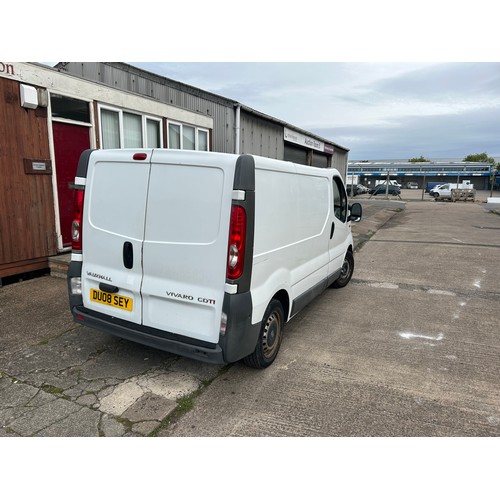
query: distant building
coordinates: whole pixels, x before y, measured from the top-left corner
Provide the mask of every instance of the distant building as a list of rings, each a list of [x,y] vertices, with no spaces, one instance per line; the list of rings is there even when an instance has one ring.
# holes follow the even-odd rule
[[[347,182],[352,182],[353,177],[359,183],[371,187],[378,181],[386,179],[388,175],[390,180],[396,180],[403,186],[408,182],[417,182],[420,189],[430,182],[454,183],[469,179],[476,189],[489,189],[492,167],[491,163],[467,162],[426,162],[416,163],[406,162],[402,163],[390,162],[349,162],[347,172]]]

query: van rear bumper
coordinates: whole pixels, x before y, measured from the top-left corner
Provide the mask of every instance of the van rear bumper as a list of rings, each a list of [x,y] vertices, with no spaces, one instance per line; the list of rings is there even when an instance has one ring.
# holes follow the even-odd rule
[[[176,334],[139,325],[92,311],[82,306],[78,305],[71,308],[75,322],[119,337],[125,339],[175,354],[206,362],[217,364],[225,364],[223,352],[219,345],[201,341]]]

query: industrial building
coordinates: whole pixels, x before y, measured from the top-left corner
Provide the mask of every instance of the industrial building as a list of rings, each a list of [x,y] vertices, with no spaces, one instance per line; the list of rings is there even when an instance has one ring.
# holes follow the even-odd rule
[[[385,179],[389,176],[389,180],[395,180],[404,187],[409,182],[416,182],[421,190],[430,182],[450,183],[458,183],[469,180],[478,190],[489,189],[492,170],[492,163],[466,162],[421,162],[417,163],[405,162],[348,162],[347,182],[359,183],[369,187],[375,186],[376,182]]]
[[[320,167],[337,169],[346,177],[348,149],[328,140],[250,108],[241,103],[143,70],[124,63],[74,62],[57,64],[54,68],[34,63],[0,62],[0,132],[2,139],[0,158],[0,285],[2,277],[47,268],[49,256],[67,252],[72,244],[70,232],[73,208],[73,192],[71,188],[80,154],[87,148],[124,148],[157,147],[187,149],[242,154],[248,153]]]

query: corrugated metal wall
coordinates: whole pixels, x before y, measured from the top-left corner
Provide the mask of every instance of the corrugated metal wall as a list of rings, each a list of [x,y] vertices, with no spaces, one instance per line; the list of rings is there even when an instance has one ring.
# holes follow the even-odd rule
[[[70,62],[64,64],[62,71],[123,90],[132,92],[155,99],[161,102],[212,117],[214,121],[214,127],[212,137],[212,150],[220,152],[234,153],[235,130],[234,125],[234,101],[226,99],[160,76],[148,73],[123,63],[111,63],[89,62],[82,63]]]
[[[284,132],[283,127],[242,110],[240,118],[240,152],[244,154],[253,154],[275,159],[284,159]]]
[[[332,167],[338,170],[345,181],[346,178],[347,169],[348,155],[348,151],[342,150],[336,147],[332,158]]]
[[[121,62],[104,63],[100,62],[70,62],[60,64],[60,70],[90,80],[152,98],[164,103],[212,117],[214,121],[211,150],[219,152],[235,153],[235,107],[237,102],[176,81],[140,69]],[[267,119],[259,113],[254,114],[242,109],[240,121],[240,152],[279,159],[285,159],[284,124],[275,122],[271,118]],[[331,165],[341,172],[345,179],[348,152],[336,146]]]

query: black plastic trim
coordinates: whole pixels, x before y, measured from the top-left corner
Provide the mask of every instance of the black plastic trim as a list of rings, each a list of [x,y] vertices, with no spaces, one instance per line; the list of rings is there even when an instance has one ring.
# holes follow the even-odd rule
[[[79,159],[77,168],[76,177],[86,178],[87,176],[88,167],[90,156],[93,151],[95,151],[95,149],[87,149],[82,152]]]
[[[292,308],[291,317],[295,315],[306,306],[315,298],[321,294],[325,289],[329,287],[340,277],[341,273],[341,269],[330,275],[324,280],[315,285],[295,299],[292,304]]]
[[[255,161],[252,155],[241,155],[236,161],[235,175],[233,183],[233,189],[245,191],[245,200],[233,201],[233,205],[240,205],[245,209],[247,221],[246,236],[245,252],[243,273],[241,277],[235,280],[226,280],[230,284],[238,284],[238,293],[247,293],[250,289],[251,279],[252,275],[255,225]]]
[[[68,268],[67,275],[67,280],[68,294],[70,309],[74,307],[83,305],[83,299],[81,294],[76,295],[71,293],[71,289],[70,282],[71,278],[76,277],[81,277],[82,271],[82,261],[70,261]]]
[[[330,275],[327,280],[327,287],[331,286],[340,276],[341,274],[341,269],[338,270],[338,271]]]
[[[327,279],[325,278],[293,300],[292,306],[291,317],[295,316],[295,315],[307,305],[315,298],[321,294],[327,287]]]
[[[249,155],[242,155],[238,157],[236,163],[236,167],[234,181],[233,185],[233,189],[238,190],[255,191],[255,160],[253,156]]]
[[[143,326],[93,311],[81,306],[79,307],[73,307],[72,310],[75,322],[113,335],[122,338],[165,351],[198,360],[219,364],[221,364],[225,362],[221,347],[217,344],[201,341],[180,335],[150,327]]]
[[[253,305],[250,291],[245,293],[231,294],[225,294],[223,305],[223,312],[227,314],[226,334],[220,337],[220,344],[223,350],[225,362],[235,362],[251,354],[255,349],[260,332],[261,322],[255,324],[251,324]]]

